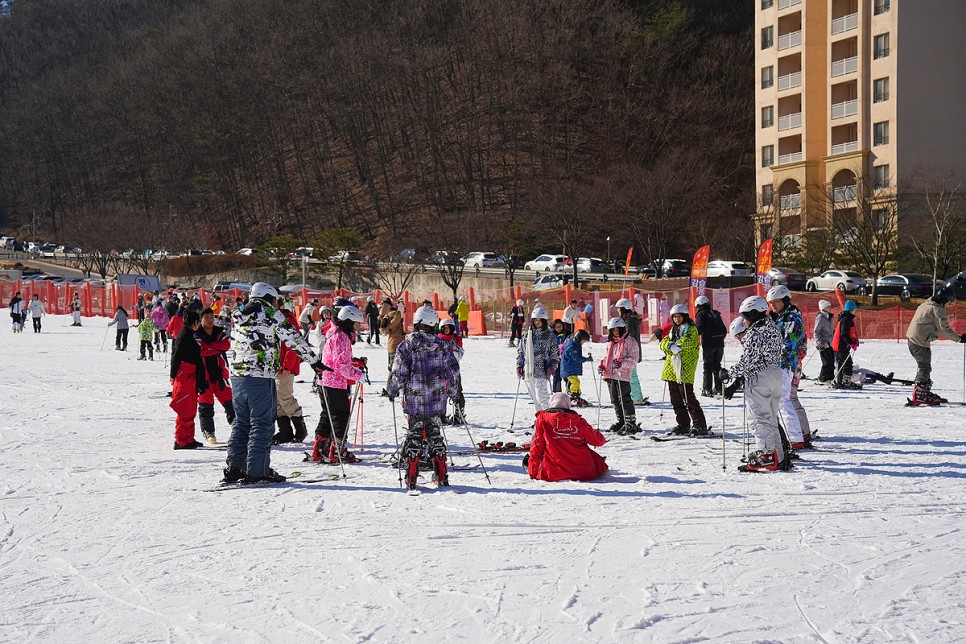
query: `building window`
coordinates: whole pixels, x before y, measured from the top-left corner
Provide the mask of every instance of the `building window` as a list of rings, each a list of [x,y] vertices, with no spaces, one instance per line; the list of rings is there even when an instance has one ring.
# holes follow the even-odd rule
[[[763,206],[769,206],[773,204],[774,194],[774,186],[771,184],[767,184],[762,186],[761,193],[761,201]]]
[[[889,165],[873,166],[873,172],[874,188],[887,188],[890,182],[889,171]]]
[[[889,143],[889,123],[887,122],[879,122],[874,124],[873,129],[873,145],[884,145]]]
[[[888,12],[890,9],[890,0],[875,0],[874,7],[874,14],[877,15]]]
[[[761,76],[761,85],[762,89],[771,88],[774,84],[774,70],[773,66],[769,66],[762,69]]]
[[[771,26],[761,29],[761,49],[768,49],[772,47],[774,43],[773,36],[774,28]]]
[[[774,110],[773,106],[766,106],[761,109],[761,126],[763,129],[772,127],[774,124]]]
[[[881,34],[874,37],[874,59],[879,59],[887,57],[889,54],[889,33]]]
[[[889,78],[874,79],[873,91],[874,101],[875,103],[887,101],[889,98]]]
[[[774,0],[761,0],[761,9],[763,10],[771,8],[773,6]]]
[[[774,165],[774,146],[772,145],[762,147],[762,167],[770,167]]]
[[[875,224],[880,230],[885,229],[888,221],[888,209],[875,209],[873,212],[873,217]]]

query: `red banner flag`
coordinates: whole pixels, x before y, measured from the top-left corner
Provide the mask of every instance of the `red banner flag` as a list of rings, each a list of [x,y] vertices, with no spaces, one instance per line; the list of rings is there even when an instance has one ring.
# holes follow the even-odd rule
[[[772,267],[773,251],[773,239],[768,239],[763,241],[758,250],[756,264],[756,288],[758,296],[764,296],[767,289],[766,285],[770,285],[770,277],[768,274]]]
[[[699,296],[705,293],[707,278],[707,272],[710,253],[710,246],[706,245],[698,249],[694,256],[692,264],[690,284],[690,302],[689,307],[692,319],[694,318],[694,300]]]
[[[630,247],[627,254],[625,264],[625,282],[628,278],[631,265],[633,252],[633,247]]]

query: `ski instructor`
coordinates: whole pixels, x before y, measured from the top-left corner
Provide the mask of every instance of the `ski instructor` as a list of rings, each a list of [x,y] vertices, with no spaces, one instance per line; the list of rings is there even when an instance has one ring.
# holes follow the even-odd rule
[[[248,304],[233,313],[231,343],[233,355],[230,362],[232,401],[236,415],[228,443],[227,467],[224,471],[224,483],[280,483],[287,479],[270,468],[270,449],[276,421],[277,397],[275,379],[280,366],[280,347],[283,342],[317,371],[323,370],[321,362],[296,328],[275,305],[279,296],[275,287],[263,282],[253,284]]]
[[[907,330],[907,338],[909,351],[917,363],[916,383],[911,404],[915,406],[930,406],[940,404],[946,401],[931,391],[931,343],[943,336],[951,340],[966,344],[966,334],[957,335],[950,326],[946,306],[955,301],[955,295],[951,289],[944,287],[939,289],[932,297],[919,305]]]

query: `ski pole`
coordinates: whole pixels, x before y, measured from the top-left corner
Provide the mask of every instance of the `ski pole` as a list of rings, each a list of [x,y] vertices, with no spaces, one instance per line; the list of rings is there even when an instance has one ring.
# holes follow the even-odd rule
[[[448,438],[445,431],[445,422],[440,422],[440,430],[443,437],[444,443],[447,448],[446,452],[449,457],[450,461],[450,466],[455,469],[455,464],[449,450],[448,445]]]
[[[852,363],[852,359],[855,349],[851,348],[848,356],[842,363],[837,370],[833,379],[833,383],[838,381],[839,375],[843,370],[846,364]]]
[[[725,407],[725,399],[722,391],[721,399],[722,421],[722,426],[721,430],[722,438],[722,471],[726,472],[726,455],[725,457],[726,445],[725,430],[726,426]]]
[[[743,457],[747,457],[750,448],[748,443],[750,443],[747,419],[747,398],[743,393],[743,430],[744,436]]]
[[[343,480],[346,476],[343,460],[341,454],[341,450],[338,445],[337,440],[334,423],[326,390],[324,384],[321,387],[325,408],[329,423],[329,430],[331,441],[335,443],[337,455],[342,473]],[[346,427],[348,429],[348,423]]]
[[[667,391],[668,387],[668,383],[665,379],[664,386],[662,390],[662,405],[661,410],[659,416],[659,424],[663,425],[664,406],[666,401]]]
[[[477,445],[470,431],[468,424],[464,417],[463,421],[463,425],[467,433],[470,440],[470,445],[475,446]],[[488,484],[492,485],[490,478],[480,455],[477,451],[477,455],[483,472],[487,480]]]
[[[392,411],[394,431],[396,446],[396,452],[394,456],[400,454],[400,447],[398,430],[395,404],[394,400],[390,400]],[[398,455],[396,468],[398,473],[398,479],[400,488],[404,487],[402,476],[402,471],[399,466]]]
[[[520,387],[522,379],[518,378],[518,383],[514,400],[513,411],[511,417],[510,429],[512,430],[514,426],[515,418],[515,414],[517,406],[517,403],[520,391]]]
[[[109,327],[105,329],[105,333],[103,338],[102,340],[102,344],[99,351],[103,351],[104,346],[106,342],[106,339],[108,335],[110,328],[111,327]]]

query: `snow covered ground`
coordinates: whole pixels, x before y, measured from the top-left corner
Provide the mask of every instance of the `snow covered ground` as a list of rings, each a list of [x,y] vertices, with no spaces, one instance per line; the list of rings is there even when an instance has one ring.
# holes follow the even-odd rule
[[[726,472],[720,439],[665,443],[617,437],[601,449],[613,470],[597,483],[532,482],[522,471],[519,454],[483,456],[493,485],[477,470],[451,475],[458,492],[434,491],[413,499],[399,489],[396,471],[381,462],[349,466],[346,481],[203,493],[220,479],[223,450],[173,451],[173,414],[167,406],[165,362],[137,362],[135,331],[127,354],[113,351],[113,328],[102,351],[106,319],[86,320],[83,328],[60,327],[60,318],[49,317],[43,335],[0,333],[0,460],[0,642],[319,641],[625,642],[808,642],[963,641],[966,637],[966,521],[966,408],[903,408],[911,388],[876,384],[858,392],[837,392],[805,382],[801,397],[823,439],[790,473],[742,474],[736,471],[741,453],[742,400],[727,403]],[[508,432],[516,387],[512,351],[498,338],[470,339],[462,366],[474,439],[525,441],[525,434]],[[647,345],[639,370],[646,394],[658,402],[637,415],[650,434],[674,424],[669,407],[663,407],[657,347]],[[365,398],[366,456],[394,451],[393,422],[388,400],[372,394]],[[865,342],[857,355],[860,364],[911,379],[915,366],[902,343]],[[933,350],[937,392],[962,401],[963,347],[945,342]],[[338,469],[301,463],[301,448],[275,449],[272,465],[281,472],[333,473]],[[383,387],[385,352],[362,344],[357,353],[371,357],[373,394]],[[313,427],[320,409],[303,374],[297,392]],[[721,403],[701,399],[712,424],[721,426]],[[452,450],[470,446],[464,430],[448,429]],[[521,395],[517,426],[533,411]],[[583,381],[588,400],[596,398],[589,369]],[[219,439],[228,439],[223,415],[216,416]],[[612,409],[604,408],[600,423],[613,423]],[[805,371],[814,378],[819,369],[817,357]],[[456,463],[471,464],[476,456],[455,456]],[[596,408],[583,413],[595,423]]]

